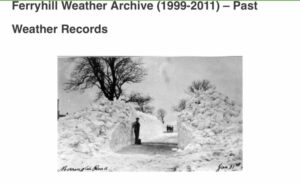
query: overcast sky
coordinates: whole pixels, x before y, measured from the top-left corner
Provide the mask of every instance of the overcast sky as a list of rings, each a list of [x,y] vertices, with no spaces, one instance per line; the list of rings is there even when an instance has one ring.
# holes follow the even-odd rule
[[[195,80],[209,79],[217,88],[217,90],[225,94],[240,104],[242,104],[242,57],[135,57],[134,60],[140,60],[144,65],[147,71],[147,75],[143,82],[124,86],[125,92],[129,93],[133,91],[138,92],[152,96],[155,100],[150,104],[157,109],[162,108],[167,111],[166,121],[168,122],[176,120],[176,113],[172,111],[172,107],[177,104],[179,100],[187,96],[185,92],[188,86]],[[64,84],[69,78],[75,63],[76,59],[68,57],[60,57],[58,60],[58,97],[60,100],[60,111],[63,113],[69,112],[70,113],[81,109],[92,103],[95,97],[95,89],[88,90],[83,93],[79,92],[66,92],[64,89]]]

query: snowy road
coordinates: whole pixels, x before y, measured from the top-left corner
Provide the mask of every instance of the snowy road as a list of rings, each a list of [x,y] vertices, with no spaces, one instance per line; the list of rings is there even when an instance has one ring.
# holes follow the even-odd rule
[[[92,164],[98,164],[108,167],[109,171],[174,171],[174,168],[176,168],[176,163],[177,157],[175,157],[177,148],[177,133],[165,133],[161,135],[150,141],[145,142],[140,145],[131,145],[123,148],[115,153],[105,154],[100,155],[92,160],[91,159]]]
[[[177,133],[165,133],[150,141],[145,142],[140,145],[132,145],[125,147],[118,151],[113,153],[109,152],[100,151],[92,156],[87,157],[80,160],[77,158],[59,167],[66,165],[70,167],[79,167],[92,166],[98,165],[101,167],[106,167],[110,171],[179,171],[184,171],[205,170],[215,170],[221,162],[217,161],[211,161],[211,157],[206,157],[204,152],[191,154],[178,152],[177,149]]]
[[[123,148],[116,153],[125,154],[136,154],[155,155],[169,155],[174,153],[175,150],[176,152],[177,146],[177,133],[166,133],[161,136],[151,141],[147,142],[143,142],[142,145],[131,145]]]
[[[208,168],[213,169],[217,168],[217,164],[215,162],[211,163],[209,159],[202,157],[198,154],[193,154],[189,155],[178,153],[177,149],[177,133],[165,133],[150,141],[145,142],[140,145],[131,145],[123,148],[117,152],[105,157],[103,155],[100,164],[104,164],[108,167],[110,171],[192,171],[195,167],[200,169],[204,170]],[[191,167],[192,164],[194,167]]]
[[[109,168],[115,171],[174,171],[175,166],[173,157],[176,153],[177,147],[177,133],[165,133],[150,141],[142,142],[142,145],[131,145],[123,148],[117,152],[112,156],[110,156],[111,161],[117,160],[114,162],[109,164]]]

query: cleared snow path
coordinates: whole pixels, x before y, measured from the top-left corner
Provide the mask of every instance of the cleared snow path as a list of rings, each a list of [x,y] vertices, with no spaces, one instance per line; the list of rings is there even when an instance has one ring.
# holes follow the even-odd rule
[[[100,151],[91,156],[82,155],[82,158],[75,158],[60,166],[60,168],[66,165],[69,167],[77,168],[81,168],[87,166],[92,166],[98,165],[101,167],[107,167],[108,171],[173,171],[186,171],[205,170],[211,169],[216,170],[220,162],[218,161],[210,161],[212,160],[201,153],[188,154],[176,151],[177,147],[177,133],[165,133],[160,136],[150,141],[145,142],[141,145],[135,145],[127,146],[123,148],[117,152],[113,152]]]
[[[166,133],[161,136],[150,141],[146,142],[142,142],[142,144],[140,145],[131,145],[123,148],[116,153],[125,154],[136,154],[155,155],[168,155],[174,153],[177,148],[177,133]]]

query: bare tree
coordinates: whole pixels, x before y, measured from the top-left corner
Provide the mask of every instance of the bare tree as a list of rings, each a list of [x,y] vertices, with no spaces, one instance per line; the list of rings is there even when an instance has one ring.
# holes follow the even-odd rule
[[[205,80],[196,80],[198,81],[194,81],[191,83],[193,84],[188,87],[188,92],[190,93],[194,93],[198,91],[207,91],[207,90],[215,87],[209,82],[211,81]]]
[[[150,114],[154,114],[154,112],[155,108],[152,106],[147,105],[147,106],[144,107],[144,113]]]
[[[158,119],[162,121],[163,125],[165,121],[164,120],[164,119],[166,115],[166,111],[163,109],[158,109],[157,111],[157,115]]]
[[[145,113],[153,113],[154,108],[150,106],[149,107],[149,103],[154,99],[150,96],[142,95],[141,93],[133,92],[132,92],[125,101],[126,102],[131,102],[137,105],[137,110]]]
[[[146,74],[145,70],[140,62],[134,61],[129,57],[82,57],[76,66],[71,74],[71,78],[66,84],[66,90],[85,90],[89,88],[97,87],[99,90],[97,94],[97,99],[104,95],[108,100],[112,101],[119,98],[123,93],[122,87],[124,84],[135,83],[141,82]]]

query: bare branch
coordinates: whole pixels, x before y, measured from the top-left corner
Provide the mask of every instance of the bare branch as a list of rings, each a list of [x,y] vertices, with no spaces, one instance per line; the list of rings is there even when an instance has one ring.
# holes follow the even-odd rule
[[[89,88],[97,87],[102,95],[103,96],[112,101],[116,98],[117,99],[121,96],[123,92],[122,87],[124,84],[131,83],[136,83],[141,82],[146,74],[145,70],[140,62],[134,61],[129,57],[82,57],[78,62],[73,71],[69,80],[65,85],[65,90],[81,90],[83,91]]]

